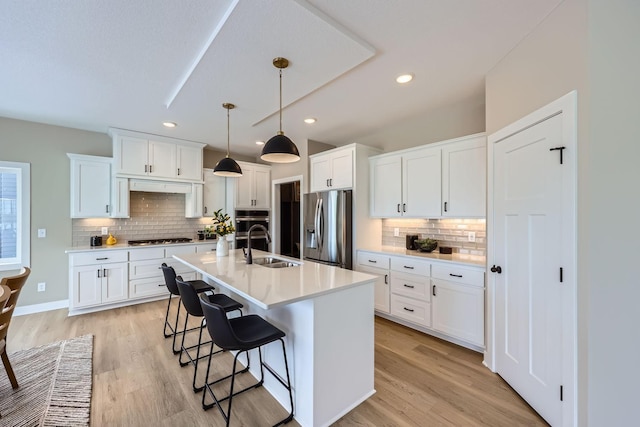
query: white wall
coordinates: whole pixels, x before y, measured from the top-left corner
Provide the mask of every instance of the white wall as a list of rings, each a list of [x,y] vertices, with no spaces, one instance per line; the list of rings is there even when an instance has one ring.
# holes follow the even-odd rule
[[[637,164],[640,157],[640,105],[637,98],[640,93],[640,2],[633,0],[589,0],[589,74],[591,94],[589,116],[589,158],[585,159],[588,191],[585,209],[589,212],[588,223],[582,225],[584,251],[581,266],[588,278],[589,306],[586,322],[588,326],[589,382],[588,422],[590,426],[638,425],[640,416],[638,400],[640,380],[638,361],[640,357],[640,281],[636,270],[638,261],[640,232],[637,226],[640,215],[640,169]],[[624,233],[617,233],[611,224],[625,227]]]
[[[638,422],[637,388],[640,378],[637,362],[640,347],[637,328],[640,323],[640,285],[632,267],[638,252],[639,233],[635,225],[640,217],[639,169],[636,164],[639,157],[640,108],[636,99],[639,92],[640,58],[637,42],[640,38],[640,3],[632,0],[565,0],[547,19],[493,68],[486,78],[486,126],[488,135],[574,89],[578,91],[578,337],[579,426],[630,425]],[[628,225],[623,233],[618,233],[609,224]]]

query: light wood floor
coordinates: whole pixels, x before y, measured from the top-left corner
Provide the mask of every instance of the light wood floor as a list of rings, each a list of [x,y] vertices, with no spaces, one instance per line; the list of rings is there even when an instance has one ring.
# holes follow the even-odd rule
[[[176,356],[170,351],[171,340],[163,338],[161,331],[166,305],[165,300],[151,303],[67,318],[67,310],[59,310],[13,318],[9,333],[8,352],[14,351],[86,334],[94,334],[94,376],[91,418],[91,426],[224,426],[223,419],[215,408],[205,412],[200,405],[201,394],[194,394],[191,389],[192,367],[179,367]],[[481,364],[482,356],[477,353],[412,330],[383,319],[376,318],[375,371],[375,386],[377,393],[337,422],[337,426],[533,426],[546,424],[500,377],[492,373]],[[271,425],[287,414],[263,388],[247,392],[233,401],[232,426],[248,426]],[[214,357],[216,367],[228,369],[230,358],[225,354]],[[241,385],[249,381],[248,375],[243,375]],[[294,421],[289,426],[299,425]]]

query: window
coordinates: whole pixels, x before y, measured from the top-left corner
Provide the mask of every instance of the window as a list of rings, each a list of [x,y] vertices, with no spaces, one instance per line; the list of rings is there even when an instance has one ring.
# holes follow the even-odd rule
[[[30,165],[26,163],[21,163],[0,161],[0,270],[13,270],[30,265]]]

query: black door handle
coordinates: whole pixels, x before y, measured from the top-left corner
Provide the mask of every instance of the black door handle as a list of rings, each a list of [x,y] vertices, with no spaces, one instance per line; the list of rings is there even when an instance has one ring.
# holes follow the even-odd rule
[[[493,265],[490,269],[491,272],[501,274],[502,270],[503,269],[499,266]]]

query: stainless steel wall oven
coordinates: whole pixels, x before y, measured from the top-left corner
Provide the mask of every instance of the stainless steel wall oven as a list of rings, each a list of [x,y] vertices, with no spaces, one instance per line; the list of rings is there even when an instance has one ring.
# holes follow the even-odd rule
[[[269,225],[269,211],[263,210],[235,210],[235,225],[236,229],[235,238],[235,249],[248,247],[248,232],[251,226],[255,224],[260,224],[271,231]],[[260,229],[252,231],[252,240],[251,245],[253,249],[268,251],[269,250],[266,236]]]

